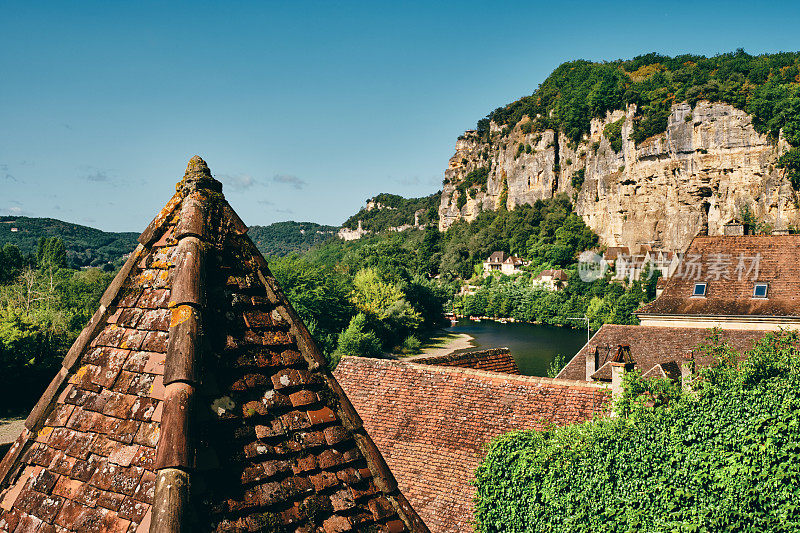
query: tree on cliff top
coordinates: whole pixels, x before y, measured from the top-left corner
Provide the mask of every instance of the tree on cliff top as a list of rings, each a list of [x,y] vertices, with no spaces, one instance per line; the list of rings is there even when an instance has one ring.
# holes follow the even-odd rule
[[[541,117],[546,120],[534,120],[534,127],[559,129],[574,143],[578,143],[589,131],[591,118],[603,118],[607,112],[635,104],[638,108],[631,137],[636,143],[665,130],[672,103],[686,102],[694,106],[699,100],[728,103],[753,115],[753,124],[758,131],[776,138],[782,128],[792,146],[800,145],[800,53],[778,53],[753,56],[740,49],[735,52],[710,57],[689,54],[672,57],[652,53],[636,57],[632,60],[597,63],[581,60],[565,63],[556,68],[534,93],[493,111],[486,117],[501,126],[513,127],[526,115],[532,118]],[[488,123],[482,119],[478,130],[488,130]]]

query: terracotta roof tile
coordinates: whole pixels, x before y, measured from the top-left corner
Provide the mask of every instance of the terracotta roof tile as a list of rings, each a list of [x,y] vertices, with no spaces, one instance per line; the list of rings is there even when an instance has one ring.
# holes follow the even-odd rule
[[[289,527],[310,532],[315,526],[348,531],[355,528],[425,532],[429,531],[396,487],[394,478],[329,371],[306,329],[275,282],[263,258],[245,233],[246,227],[228,205],[203,161],[193,158],[175,196],[140,237],[140,244],[101,299],[101,307],[68,353],[61,370],[27,420],[25,430],[0,464],[0,531],[167,531],[171,510],[184,508],[183,529],[195,531],[255,531],[265,527]],[[190,479],[194,495],[191,501],[181,496]]]
[[[352,357],[344,357],[334,373],[363,420],[364,424],[397,478],[400,488],[429,527],[439,533],[471,531],[473,488],[470,483],[475,469],[483,456],[483,446],[495,437],[513,430],[545,428],[551,424],[562,425],[584,421],[602,412],[610,395],[608,389],[592,384],[506,374],[448,366],[438,366]]]
[[[568,363],[556,377],[564,379],[586,380],[586,355],[598,353],[598,368],[592,379],[611,380],[610,367],[605,368],[606,363],[612,359],[620,345],[628,345],[635,367],[646,374],[655,366],[660,364],[668,376],[675,378],[680,376],[679,364],[687,354],[695,353],[695,364],[697,368],[709,365],[712,361],[704,357],[697,349],[699,345],[708,343],[710,329],[604,324],[592,338]],[[750,349],[756,341],[764,337],[765,331],[739,330],[720,330],[720,337],[722,341],[730,343],[739,352]]]
[[[418,364],[425,364],[445,366],[452,366],[512,374],[521,374],[508,348],[493,348],[495,349],[448,354],[440,356],[420,356],[407,358],[406,361]]]
[[[638,315],[791,316],[800,316],[800,235],[761,236],[698,236],[693,239],[676,272],[668,281],[662,294],[654,301],[638,311]],[[754,282],[765,282],[769,284],[767,298],[753,298]],[[704,282],[708,283],[705,297],[692,297],[695,282]]]

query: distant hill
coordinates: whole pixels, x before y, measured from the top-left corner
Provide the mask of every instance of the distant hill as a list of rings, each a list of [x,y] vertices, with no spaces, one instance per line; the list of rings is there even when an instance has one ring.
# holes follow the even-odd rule
[[[139,233],[129,232],[107,232],[93,228],[49,218],[41,218],[9,216],[0,216],[0,246],[10,243],[18,247],[23,254],[31,255],[36,253],[38,240],[42,237],[60,237],[64,243],[69,264],[74,267],[93,266],[100,266],[106,263],[120,263],[124,255],[131,252],[136,246]]]
[[[293,252],[302,253],[306,252],[313,246],[335,236],[339,228],[334,226],[322,225],[310,222],[303,222],[285,221],[271,224],[267,226],[251,226],[248,231],[250,237],[265,256],[284,256]]]
[[[367,205],[344,222],[343,227],[353,229],[357,229],[359,220],[361,220],[363,229],[375,232],[383,231],[391,227],[397,227],[409,224],[414,224],[416,211],[420,213],[419,220],[420,225],[438,221],[438,209],[440,201],[440,191],[428,196],[419,198],[405,198],[401,196],[387,193],[382,193],[367,200]]]

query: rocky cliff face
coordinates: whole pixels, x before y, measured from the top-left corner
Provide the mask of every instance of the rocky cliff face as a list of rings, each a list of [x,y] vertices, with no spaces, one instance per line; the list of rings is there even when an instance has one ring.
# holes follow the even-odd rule
[[[647,243],[670,250],[683,250],[698,232],[707,230],[710,235],[722,234],[724,224],[738,217],[746,206],[757,219],[777,227],[797,225],[799,216],[796,196],[782,170],[775,167],[777,157],[789,147],[783,140],[773,143],[755,131],[748,114],[729,105],[701,101],[693,109],[687,104],[673,105],[666,132],[647,139],[638,146],[628,139],[635,110],[632,106],[592,121],[590,137],[573,147],[565,137],[552,131],[524,133],[525,121],[502,137],[497,125],[492,123],[493,141],[482,142],[475,131],[468,131],[459,139],[447,170],[440,208],[440,229],[444,230],[458,219],[472,220],[481,210],[499,208],[506,185],[508,209],[565,191],[572,199],[576,210],[607,246],[636,246]],[[491,168],[486,186],[469,189],[465,204],[457,198],[465,191],[458,186],[471,170],[484,167]],[[611,123],[622,126],[616,152],[604,130]],[[572,178],[582,170],[583,184],[574,188]]]

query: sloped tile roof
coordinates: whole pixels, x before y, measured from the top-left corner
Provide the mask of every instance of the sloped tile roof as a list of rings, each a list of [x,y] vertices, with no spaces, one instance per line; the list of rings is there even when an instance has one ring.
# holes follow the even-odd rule
[[[646,374],[656,365],[661,364],[665,371],[669,370],[668,376],[674,376],[677,367],[677,376],[680,376],[679,365],[687,355],[694,353],[696,369],[711,364],[712,360],[706,358],[696,349],[700,344],[707,344],[711,330],[700,328],[682,328],[647,326],[604,324],[591,339],[568,363],[556,377],[563,379],[586,380],[586,355],[599,350],[598,370],[594,375],[594,379],[611,380],[610,368],[604,368],[605,364],[613,358],[619,345],[629,345],[635,368]],[[757,340],[762,339],[766,331],[734,330],[720,330],[720,339],[730,344],[739,352],[749,350]],[[674,367],[666,364],[675,363]]]
[[[447,366],[452,366],[512,374],[520,374],[519,370],[508,348],[496,348],[486,350],[447,354],[442,356],[426,357],[412,357],[405,360],[417,364],[425,364]]]
[[[439,533],[470,532],[472,527],[474,488],[470,485],[475,470],[484,455],[483,446],[493,438],[513,430],[534,429],[580,422],[602,413],[611,394],[608,389],[595,384],[504,374],[454,367],[425,365],[385,360],[344,357],[334,373],[364,421],[365,426],[397,477],[400,488],[432,531]]]
[[[495,263],[503,263],[507,256],[504,251],[494,251],[488,258],[486,262]]]
[[[194,157],[173,198],[140,237],[140,244],[102,298],[101,306],[65,358],[61,370],[27,420],[25,430],[0,464],[0,531],[152,532],[175,531],[309,531],[342,532],[370,527],[375,531],[429,531],[396,487],[396,481],[303,325],[275,282],[263,258],[245,233],[247,229],[225,200],[202,159]]]
[[[627,256],[631,254],[628,247],[609,247],[603,254],[604,259],[609,260],[615,260],[621,255]]]
[[[668,281],[662,294],[654,301],[638,311],[636,315],[784,316],[800,316],[800,235],[762,235],[758,236],[698,236],[693,239],[676,272]],[[755,281],[769,283],[768,298],[753,298],[753,289]],[[695,282],[708,282],[706,297],[691,297]],[[758,256],[757,269],[749,270]]]

